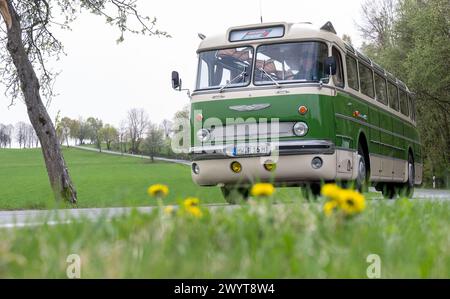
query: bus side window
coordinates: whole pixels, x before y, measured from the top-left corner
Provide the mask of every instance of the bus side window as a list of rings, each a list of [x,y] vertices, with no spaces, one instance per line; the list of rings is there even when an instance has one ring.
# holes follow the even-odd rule
[[[366,95],[372,98],[375,96],[374,92],[373,73],[371,69],[367,66],[361,63],[359,63],[359,70],[360,78],[361,92]]]
[[[398,90],[396,86],[390,82],[388,82],[388,88],[389,104],[391,108],[397,111],[399,110],[398,94]]]
[[[414,122],[416,120],[416,116],[415,105],[414,99],[410,94],[408,97],[409,101],[410,113],[411,118]]]
[[[357,91],[359,91],[359,85],[357,63],[356,59],[348,55],[346,55],[346,59],[347,77],[348,86],[353,89]]]
[[[336,73],[333,77],[333,80],[336,86],[340,87],[344,87],[343,68],[342,64],[342,60],[340,52],[334,47],[332,49],[332,56],[335,57],[336,61]]]
[[[409,116],[408,106],[407,99],[407,95],[405,91],[404,90],[400,90],[400,107],[401,113],[405,115],[405,116]]]
[[[388,102],[386,90],[386,80],[382,76],[377,73],[375,73],[375,83],[376,97],[377,101],[378,101],[386,105],[388,104]]]

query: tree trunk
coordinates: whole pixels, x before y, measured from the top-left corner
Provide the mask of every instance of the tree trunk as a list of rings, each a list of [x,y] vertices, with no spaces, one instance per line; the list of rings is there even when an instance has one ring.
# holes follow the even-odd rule
[[[77,200],[77,194],[72,182],[61,151],[55,129],[53,124],[41,99],[39,91],[40,87],[39,81],[25,50],[22,39],[22,33],[19,16],[10,1],[6,0],[8,5],[12,21],[11,25],[7,30],[8,41],[7,44],[7,49],[11,56],[19,77],[24,98],[27,108],[28,116],[39,139],[45,162],[51,186],[57,201],[63,199],[75,204]]]

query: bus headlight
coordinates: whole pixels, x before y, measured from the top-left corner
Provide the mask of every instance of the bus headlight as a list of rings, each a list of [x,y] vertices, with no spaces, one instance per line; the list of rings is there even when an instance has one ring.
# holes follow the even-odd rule
[[[306,135],[308,131],[308,127],[306,123],[302,122],[296,122],[293,127],[293,131],[296,136],[304,136]]]
[[[209,141],[209,140],[211,136],[210,131],[207,129],[200,129],[197,133],[197,137],[200,142],[205,142]]]
[[[317,169],[321,168],[323,164],[323,160],[319,157],[316,157],[312,159],[311,165],[313,169]]]

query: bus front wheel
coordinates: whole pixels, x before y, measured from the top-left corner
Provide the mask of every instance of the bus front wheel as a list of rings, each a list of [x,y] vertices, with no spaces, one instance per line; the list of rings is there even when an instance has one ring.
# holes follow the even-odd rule
[[[321,185],[318,183],[312,183],[301,187],[301,191],[303,198],[307,199],[308,200],[313,200],[317,198],[320,194],[321,189]]]
[[[359,144],[358,149],[358,163],[356,166],[358,171],[357,174],[356,183],[356,189],[360,192],[367,192],[368,190],[368,169],[367,165],[368,161],[366,161],[366,157],[364,151],[364,150],[361,144]]]

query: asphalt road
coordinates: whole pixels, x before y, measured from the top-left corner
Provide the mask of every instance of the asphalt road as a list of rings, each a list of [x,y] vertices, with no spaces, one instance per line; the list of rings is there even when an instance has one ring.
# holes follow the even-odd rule
[[[139,155],[125,153],[115,152],[117,151],[102,150],[101,153],[103,153],[112,155],[123,156],[139,158],[146,159],[151,159],[149,156]],[[192,162],[185,160],[174,159],[159,157],[154,157],[154,160],[159,161],[163,161],[173,163],[181,164],[190,166]],[[96,152],[100,152],[97,148],[93,148],[82,146],[72,146],[75,148],[83,150]]]
[[[101,218],[107,220],[122,215],[130,213],[133,208],[93,208],[89,209],[74,209],[52,210],[30,210],[8,211],[0,211],[0,228],[7,228],[33,226],[45,224],[49,225],[64,224],[77,219],[86,219],[93,220]],[[450,190],[442,190],[416,189],[414,196],[414,200],[450,200]],[[234,206],[225,203],[221,204],[212,204],[204,205],[213,210],[219,208],[233,209],[238,206]],[[148,213],[157,207],[137,207],[138,210],[143,213]]]

